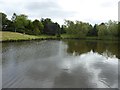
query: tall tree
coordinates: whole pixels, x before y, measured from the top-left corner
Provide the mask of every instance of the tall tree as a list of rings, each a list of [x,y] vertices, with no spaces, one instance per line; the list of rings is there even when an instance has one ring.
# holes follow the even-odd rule
[[[26,28],[25,33],[28,34],[33,35],[34,33],[33,34],[34,28],[33,24],[31,20],[28,20],[28,24],[24,27]]]
[[[89,29],[87,36],[98,36],[98,32],[97,27],[99,25],[95,24],[93,28],[92,27],[91,25],[91,29]]]
[[[63,25],[61,27],[61,34],[67,33],[66,32],[66,27],[67,26]]]
[[[118,22],[118,36],[120,40],[120,22]]]
[[[97,28],[98,30],[98,36],[100,37],[104,37],[108,35],[107,26],[105,23],[101,23]]]
[[[49,18],[43,19],[42,17],[41,21],[43,24],[44,25],[43,34],[48,34],[49,33],[49,29],[48,26],[53,23],[51,19]]]
[[[44,26],[43,33],[49,35],[55,35],[59,33],[60,27],[58,23],[54,23],[51,19],[47,18],[46,19],[42,19],[41,22],[42,22]]]
[[[17,22],[15,22],[17,15],[16,13],[13,13],[13,15],[11,19],[13,28],[16,33],[16,26],[15,23]]]
[[[89,23],[85,23],[80,21],[72,22],[74,21],[65,20],[66,28],[66,32],[67,34],[76,35],[78,37],[86,37],[88,32],[92,27]]]
[[[0,12],[0,31],[2,31],[2,14]]]
[[[29,23],[27,15],[21,14],[19,15],[17,15],[15,21],[16,31],[21,33],[25,33],[26,28]]]
[[[118,22],[114,21],[111,21],[111,19],[108,23],[108,32],[109,36],[117,37],[118,35]]]
[[[1,27],[3,31],[7,31],[7,26],[8,28],[9,21],[6,14],[0,12],[0,17],[1,15],[0,22],[0,27]]]
[[[34,31],[33,31],[35,35],[40,35],[43,31],[44,27],[42,23],[38,20],[37,19],[33,21],[33,23]]]

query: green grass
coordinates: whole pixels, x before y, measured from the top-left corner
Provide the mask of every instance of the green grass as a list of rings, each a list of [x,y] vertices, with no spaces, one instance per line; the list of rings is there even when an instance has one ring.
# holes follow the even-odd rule
[[[30,40],[36,40],[37,39],[41,40],[52,39],[50,40],[55,39],[77,39],[92,40],[118,40],[118,38],[108,37],[101,38],[97,37],[87,37],[81,38],[75,35],[62,34],[61,37],[62,38],[60,38],[56,36],[41,35],[37,36],[32,35],[28,35],[14,32],[2,31],[0,31],[0,41],[15,41]]]
[[[60,36],[64,39],[68,39],[66,38],[70,39],[81,38],[75,35],[63,34]]]
[[[119,40],[118,37],[109,37],[105,36],[107,37],[86,37],[87,40]]]
[[[28,35],[14,32],[0,31],[0,41],[14,41],[25,40],[29,40],[42,39],[53,39],[56,37],[54,36],[40,35],[41,36]]]
[[[112,36],[108,37],[109,36],[104,37],[100,37],[94,36],[95,37],[91,36],[93,37],[86,36],[88,37],[79,37],[75,35],[62,34],[61,37],[64,39],[68,38],[69,39],[78,39],[91,40],[118,40],[118,38],[116,37],[110,37]]]

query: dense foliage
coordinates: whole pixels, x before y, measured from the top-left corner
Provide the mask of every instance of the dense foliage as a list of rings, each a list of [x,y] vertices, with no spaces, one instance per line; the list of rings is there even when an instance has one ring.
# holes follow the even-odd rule
[[[90,37],[98,37],[102,38],[111,37],[117,37],[119,36],[120,38],[120,23],[119,23],[115,21],[111,21],[111,20],[106,23],[96,24],[93,26],[90,24],[85,22],[79,21],[75,21],[65,20],[65,24],[60,27],[60,26],[57,22],[53,22],[50,18],[43,19],[43,18],[39,20],[35,19],[36,20],[32,21],[29,19],[28,20],[28,16],[23,14],[18,15],[14,13],[12,17],[11,16],[11,20],[8,19],[6,14],[2,13],[0,13],[0,15],[1,17],[0,16],[0,20],[1,21],[3,22],[0,22],[0,28],[1,27],[3,31],[9,31],[22,33],[26,34],[35,35],[39,35],[43,34],[50,35],[55,35],[60,36],[60,34],[72,35],[76,35],[74,36],[81,38],[89,36]]]

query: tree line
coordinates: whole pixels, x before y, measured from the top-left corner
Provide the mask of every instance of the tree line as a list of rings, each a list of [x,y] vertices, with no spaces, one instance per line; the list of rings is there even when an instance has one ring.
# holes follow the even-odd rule
[[[57,22],[53,22],[50,18],[45,18],[47,19],[41,18],[40,20],[36,19],[33,21],[29,20],[27,15],[23,14],[18,15],[15,13],[12,15],[11,20],[8,19],[6,14],[4,13],[0,13],[0,16],[2,16],[0,19],[0,21],[2,21],[0,25],[2,26],[0,26],[3,32],[4,31],[9,31],[22,33],[32,35],[43,35],[41,34],[48,35],[55,35],[60,36],[61,34],[74,35],[81,38],[84,37],[88,37],[86,36],[93,37],[117,37],[119,36],[120,38],[120,22],[114,21],[109,20],[107,23],[96,24],[93,26],[89,23],[84,22],[80,21],[75,21],[65,20],[65,24],[60,26]]]

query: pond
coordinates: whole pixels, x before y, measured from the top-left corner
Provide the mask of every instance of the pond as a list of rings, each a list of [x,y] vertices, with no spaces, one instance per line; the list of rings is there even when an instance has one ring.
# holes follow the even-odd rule
[[[3,43],[2,48],[2,87],[5,88],[118,88],[118,64],[120,56],[119,57],[118,48],[118,42],[116,41],[101,41],[73,40],[45,40],[43,41],[33,41],[19,42],[15,42]]]

